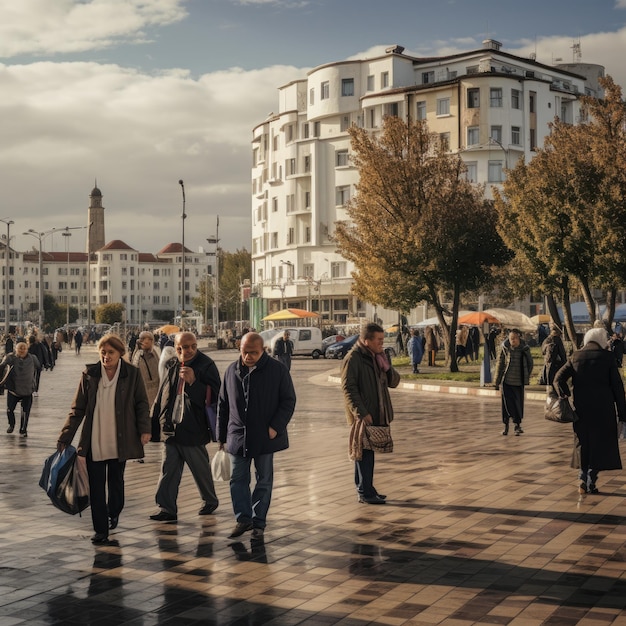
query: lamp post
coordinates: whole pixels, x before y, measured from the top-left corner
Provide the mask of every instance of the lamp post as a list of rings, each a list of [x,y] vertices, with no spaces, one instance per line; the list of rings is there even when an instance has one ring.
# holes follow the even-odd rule
[[[331,325],[334,325],[334,321],[333,316],[334,318],[333,305],[333,283],[332,266],[332,262],[327,258],[323,259],[329,263],[329,268],[330,290],[329,311],[330,321]]]
[[[214,254],[216,259],[215,268],[215,282],[214,305],[215,309],[214,318],[214,331],[218,337],[219,323],[219,240],[219,216],[216,216],[216,234],[214,237],[210,237],[206,239],[208,243],[215,246],[215,251],[208,254],[212,255]]]
[[[91,325],[91,275],[90,271],[91,265],[91,229],[94,223],[93,221],[88,224],[87,229],[87,322],[90,327]]]
[[[498,140],[493,137],[489,137],[489,141],[494,143],[498,145],[504,153],[505,161],[505,170],[509,170],[508,159],[508,149],[504,147],[504,145]]]
[[[10,260],[10,226],[15,222],[7,218],[2,218],[0,221],[6,224],[7,228],[5,251],[5,333],[8,335],[10,331],[10,315],[9,292],[9,282]]]
[[[38,273],[39,271],[38,300],[38,321],[39,329],[43,331],[44,318],[45,314],[44,309],[43,297],[44,293],[43,284],[43,261],[42,242],[44,237],[56,231],[58,229],[54,228],[48,231],[38,232],[34,229],[30,229],[22,234],[32,236],[38,240],[39,246],[38,264],[39,266]]]
[[[182,193],[182,264],[181,287],[181,326],[184,331],[183,317],[185,313],[185,240],[185,220],[187,216],[185,211],[186,207],[186,203],[184,182],[181,178],[178,182],[181,187]]]
[[[66,238],[67,264],[67,275],[66,288],[67,292],[66,301],[66,328],[69,332],[69,321],[70,293],[69,287],[70,271],[70,261],[69,238],[71,234],[68,227],[61,235]]]

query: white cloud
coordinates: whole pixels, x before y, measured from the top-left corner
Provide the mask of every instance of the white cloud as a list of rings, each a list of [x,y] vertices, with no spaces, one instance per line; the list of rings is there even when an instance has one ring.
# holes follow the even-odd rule
[[[147,40],[145,29],[152,26],[165,25],[182,20],[188,14],[183,7],[183,0],[55,0],[20,0],[3,3],[0,25],[0,57],[7,58],[22,54],[46,54],[79,52],[105,48],[127,41],[138,43]]]
[[[616,0],[616,5],[615,5],[617,9],[621,9],[626,8],[626,0]]]
[[[252,128],[263,120],[263,115],[277,107],[277,87],[303,75],[307,70],[279,65],[255,71],[233,69],[192,78],[187,71],[175,70],[154,76],[108,64],[41,62],[28,65],[0,66],[0,90],[5,96],[0,103],[0,126],[3,140],[0,144],[0,170],[4,174],[0,194],[6,215],[15,220],[17,232],[85,223],[88,198],[95,177],[105,197],[107,240],[118,238],[144,251],[156,251],[170,241],[180,240],[180,178],[184,179],[187,196],[187,241],[192,246],[202,245],[218,213],[225,247],[250,246],[250,141]]]

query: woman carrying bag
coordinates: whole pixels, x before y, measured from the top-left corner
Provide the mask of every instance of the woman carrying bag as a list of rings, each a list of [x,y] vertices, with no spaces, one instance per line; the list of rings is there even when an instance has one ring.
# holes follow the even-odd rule
[[[577,351],[557,373],[554,379],[554,387],[561,396],[570,396],[567,380],[571,379],[573,384],[573,403],[578,419],[573,425],[575,440],[571,467],[579,469],[579,494],[599,494],[596,484],[599,471],[621,469],[622,465],[618,445],[618,428],[617,421],[626,422],[626,403],[623,384],[613,355],[608,349],[608,334],[603,328],[593,328],[585,334],[582,349]]]
[[[148,402],[144,383],[139,370],[122,359],[125,352],[124,342],[115,334],[106,334],[98,341],[99,363],[87,366],[83,373],[67,419],[59,437],[57,446],[60,451],[70,444],[81,423],[85,420],[77,450],[78,455],[86,457],[89,482],[92,520],[95,533],[91,539],[93,544],[104,544],[108,542],[109,530],[117,527],[119,517],[124,505],[124,473],[126,460],[144,458],[143,446],[150,440],[151,428]]]

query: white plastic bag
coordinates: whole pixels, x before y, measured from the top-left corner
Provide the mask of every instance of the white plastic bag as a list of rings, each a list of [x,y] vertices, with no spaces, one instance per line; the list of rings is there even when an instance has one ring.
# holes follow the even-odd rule
[[[213,478],[217,481],[229,481],[231,476],[231,466],[229,454],[223,450],[218,450],[214,455],[211,466]]]

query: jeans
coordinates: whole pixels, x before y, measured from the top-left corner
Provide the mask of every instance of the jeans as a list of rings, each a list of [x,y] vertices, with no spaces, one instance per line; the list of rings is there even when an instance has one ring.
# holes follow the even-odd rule
[[[252,494],[250,490],[252,458],[235,455],[231,455],[232,472],[230,482],[231,497],[236,520],[243,523],[252,522],[254,527],[264,529],[266,525],[266,520],[271,500],[273,481],[273,453],[254,456],[255,472],[255,484]]]
[[[359,496],[367,498],[375,497],[377,493],[373,485],[373,480],[375,457],[373,450],[363,449],[362,454],[362,459],[359,461],[355,461],[355,483],[357,490]]]

